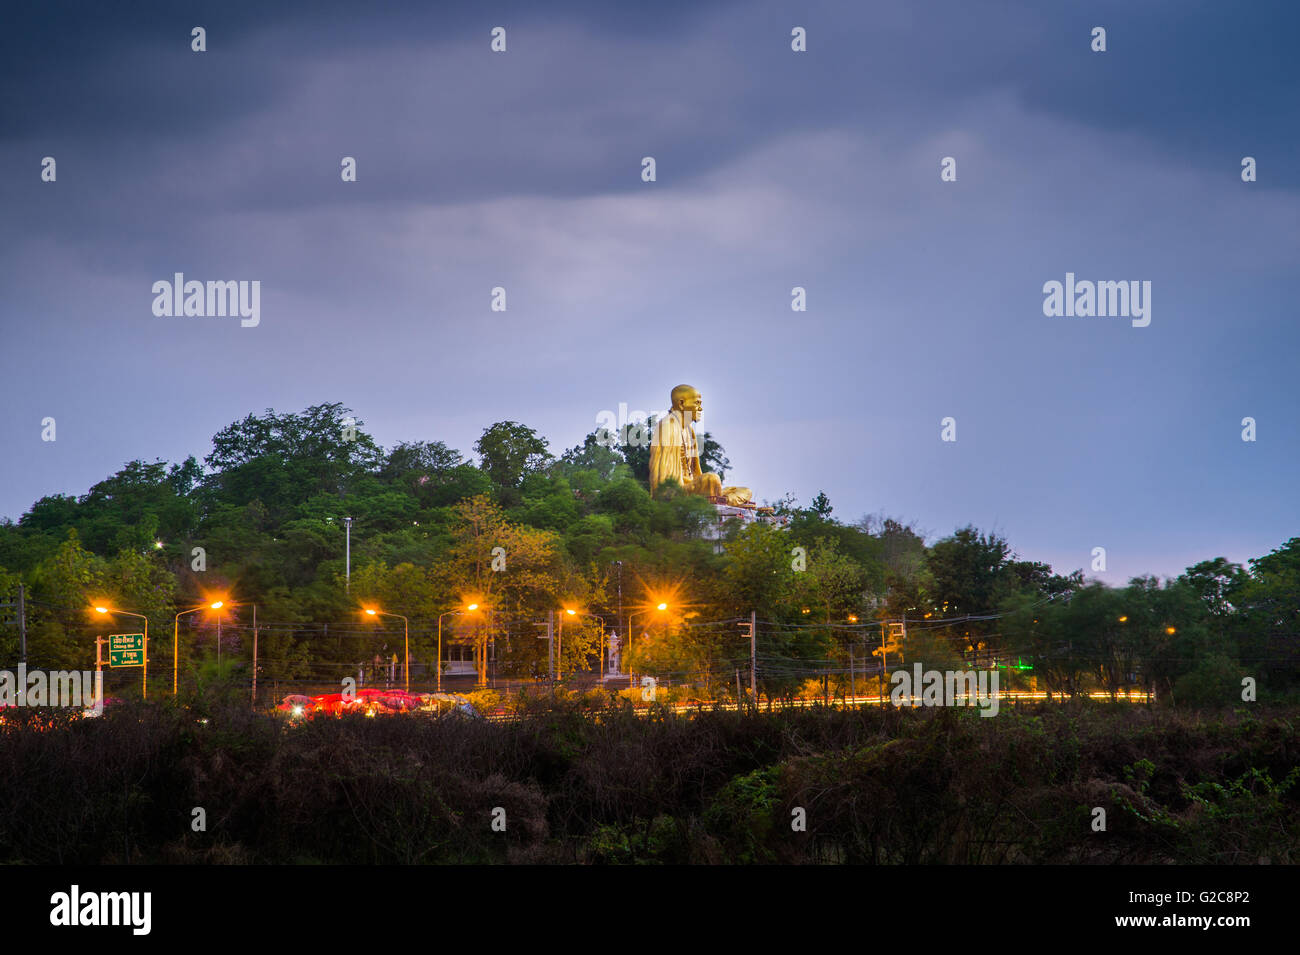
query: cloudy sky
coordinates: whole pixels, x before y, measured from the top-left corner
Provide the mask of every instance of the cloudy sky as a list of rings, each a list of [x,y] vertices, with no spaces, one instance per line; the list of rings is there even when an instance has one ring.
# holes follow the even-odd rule
[[[0,32],[0,389],[0,514],[15,519],[42,494],[80,493],[130,460],[206,455],[213,432],[250,412],[344,401],[381,443],[437,438],[467,452],[487,424],[517,419],[545,434],[555,451],[579,443],[605,409],[660,410],[681,381],[704,392],[706,427],[724,444],[737,482],[764,499],[827,493],[842,520],[884,510],[939,536],[967,523],[1004,534],[1021,555],[1119,584],[1138,573],[1174,574],[1202,558],[1259,556],[1300,531],[1297,318],[1300,295],[1300,71],[1293,50],[1300,14],[1295,4],[985,2],[545,4],[223,2],[23,5]],[[188,279],[261,281],[260,325],[242,328],[238,318],[155,317],[152,286],[179,271]],[[1043,284],[1077,278],[1152,282],[1151,320],[1045,317]],[[1091,574],[1092,548],[1107,548],[1107,573]],[[342,157],[357,158],[357,182],[341,181]],[[1258,182],[1242,182],[1242,157],[1256,158]],[[942,157],[956,158],[957,181],[940,181]],[[489,309],[494,286],[507,289],[507,312]],[[191,51],[192,27],[206,28],[207,52]],[[793,27],[807,29],[807,52],[791,51]],[[807,312],[791,311],[793,287],[807,289]],[[1106,53],[1091,51],[1093,26],[1106,28]],[[40,181],[44,156],[57,160],[56,182]],[[506,28],[506,53],[489,49],[495,26]],[[644,156],[655,157],[657,182],[641,181]],[[44,417],[56,418],[57,441],[41,441]],[[940,419],[951,416],[958,440],[942,442]],[[1257,420],[1257,441],[1241,440],[1246,416]]]

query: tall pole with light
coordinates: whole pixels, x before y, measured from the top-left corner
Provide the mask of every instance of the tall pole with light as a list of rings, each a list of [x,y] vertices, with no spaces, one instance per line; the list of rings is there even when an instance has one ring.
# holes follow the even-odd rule
[[[632,631],[632,620],[638,615],[655,611],[662,612],[668,610],[668,604],[665,602],[660,602],[657,606],[644,610],[631,613],[628,617],[628,631],[627,636],[629,659],[631,654],[633,629]],[[629,663],[629,687],[635,686],[635,677],[632,672],[630,662]]]
[[[232,609],[236,607],[252,607],[252,674],[253,688],[256,692],[257,680],[257,603],[222,603],[220,608]],[[221,679],[221,616],[218,612],[217,619],[217,680]]]
[[[344,517],[346,536],[345,578],[345,592],[350,593],[350,532],[353,521],[353,517]]]
[[[409,693],[410,688],[409,677],[409,619],[403,615],[392,613],[373,608],[365,608],[365,614],[372,616],[387,616],[401,618],[404,622],[404,681],[405,691]]]
[[[258,668],[258,638],[257,615],[257,607],[255,603],[252,605],[253,615],[253,658],[251,678],[251,701],[254,706],[256,705],[257,682]]]
[[[599,668],[602,675],[604,668],[604,623],[603,618],[598,614],[587,611],[579,611],[565,607],[565,613],[570,616],[576,616],[578,615],[589,616],[597,620],[600,628]]]
[[[219,600],[211,603],[183,611],[175,615],[174,622],[173,672],[173,696],[177,696],[178,690],[178,625],[180,616],[207,609],[214,610],[220,610],[224,605],[223,601]]]
[[[474,603],[466,606],[465,611],[453,610],[442,613],[438,616],[437,632],[436,688],[437,692],[441,692],[442,654],[441,656],[442,640],[442,618],[448,615],[461,615],[465,612],[475,612],[478,608],[478,604]]]
[[[147,699],[147,673],[148,651],[148,618],[144,614],[96,605],[94,609],[101,614],[127,615],[144,620],[143,635],[144,644],[142,666],[142,698]]]
[[[622,579],[623,560],[614,562],[618,568],[618,607],[616,629],[623,627]],[[604,662],[602,659],[602,678],[604,674]]]
[[[254,645],[253,649],[252,672],[253,689],[255,694],[257,662],[257,651],[256,604],[243,602],[239,603],[231,603],[218,601],[210,608],[215,610],[230,609],[246,606],[251,606],[253,610]],[[217,642],[218,680],[221,676],[221,657],[223,617],[218,613],[217,622]]]

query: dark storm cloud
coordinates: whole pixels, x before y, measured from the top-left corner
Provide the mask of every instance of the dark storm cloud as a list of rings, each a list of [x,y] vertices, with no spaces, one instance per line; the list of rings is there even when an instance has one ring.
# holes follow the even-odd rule
[[[503,5],[486,14],[467,6],[336,3],[234,4],[23,7],[0,42],[5,121],[0,140],[62,152],[94,173],[101,190],[134,204],[133,182],[186,202],[189,209],[274,208],[359,198],[319,194],[334,172],[317,162],[320,148],[365,153],[371,170],[356,190],[364,200],[461,201],[491,195],[581,195],[636,188],[616,162],[654,145],[681,178],[705,173],[780,135],[834,125],[854,129],[920,110],[942,122],[971,97],[1002,89],[1034,108],[1102,129],[1134,130],[1200,164],[1223,164],[1225,143],[1249,143],[1272,168],[1271,185],[1295,182],[1278,153],[1295,145],[1296,80],[1288,65],[1300,11],[1256,5],[1238,17],[1188,16],[1188,4],[1104,4],[1053,16],[1031,3],[893,5],[847,13],[836,5],[620,4]],[[274,117],[273,138],[247,144],[239,176],[215,174],[205,163],[235,159],[224,154],[259,116]],[[794,19],[810,28],[817,57],[790,58],[784,37]],[[511,56],[493,59],[486,51],[486,30],[494,22],[508,23],[515,41]],[[1114,37],[1100,70],[1081,38],[1103,20]],[[201,23],[209,30],[209,52],[199,57],[189,51],[189,27]],[[315,75],[326,84],[314,99],[302,84]],[[568,46],[529,40],[569,35]]]
[[[1293,420],[1297,235],[1294,8],[1256,3],[1225,16],[1220,5],[972,3],[926,4],[514,4],[486,9],[410,3],[25,5],[0,37],[0,281],[4,287],[5,447],[29,449],[0,465],[0,512],[15,516],[41,493],[82,491],[132,457],[203,455],[208,434],[253,410],[346,400],[384,441],[442,438],[466,450],[492,420],[523,420],[562,446],[578,443],[604,408],[658,409],[679,379],[704,388],[707,420],[736,464],[735,478],[767,497],[827,491],[844,518],[884,507],[943,533],[968,520],[1004,530],[1029,556],[1080,567],[1095,544],[1110,546],[1115,572],[1169,571],[1222,551],[1239,560],[1275,545],[1299,516],[1290,486],[1300,428]],[[1155,282],[1156,317],[1150,330],[1044,319],[1039,288],[1067,271]],[[150,284],[173,274],[263,281],[263,322],[257,329],[152,316]],[[1245,413],[1268,423],[1258,448],[1231,444]],[[29,452],[45,414],[58,416],[60,441]],[[959,156],[962,178],[951,189],[938,183],[938,157]],[[1257,184],[1240,183],[1237,163],[1251,153],[1268,173]],[[938,443],[938,419],[952,413],[962,422],[956,447]],[[487,291],[507,284],[511,311],[488,313]],[[489,54],[488,29],[509,28],[510,54]],[[790,54],[789,28],[809,28],[809,54]],[[793,284],[809,287],[810,312],[789,312]],[[43,155],[59,158],[58,184],[38,181]],[[190,53],[189,28],[207,26],[209,52]],[[1107,25],[1109,52],[1088,51],[1089,30]],[[360,180],[342,185],[338,162],[356,155]],[[659,182],[639,181],[641,156],[658,158]]]

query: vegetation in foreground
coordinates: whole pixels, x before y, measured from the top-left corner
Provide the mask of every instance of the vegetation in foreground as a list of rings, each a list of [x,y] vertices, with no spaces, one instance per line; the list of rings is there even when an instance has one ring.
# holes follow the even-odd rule
[[[1212,716],[1181,710],[1072,703],[1005,710],[992,720],[965,709],[816,709],[765,714],[704,711],[687,718],[658,707],[648,718],[619,702],[601,709],[539,703],[518,723],[493,723],[462,719],[323,719],[296,725],[245,710],[125,704],[92,721],[29,711],[0,730],[0,862],[25,864],[174,863],[1289,863],[1300,861],[1297,797],[1300,707],[1245,706]],[[1105,810],[1105,831],[1094,831],[1097,806]],[[793,831],[798,808],[806,817],[806,831]],[[197,808],[205,815],[206,831],[194,831]]]
[[[623,636],[622,667],[712,698],[728,698],[750,657],[735,623],[758,613],[757,682],[764,695],[790,696],[811,680],[826,682],[880,663],[882,621],[906,622],[906,637],[886,648],[890,665],[923,661],[929,668],[1016,666],[1037,688],[1064,695],[1138,688],[1191,707],[1240,701],[1246,676],[1261,700],[1277,703],[1300,687],[1300,537],[1242,567],[1221,557],[1202,561],[1175,578],[1138,577],[1119,588],[1018,557],[1005,539],[967,526],[931,543],[909,525],[878,515],[841,523],[824,493],[802,508],[788,497],[772,503],[789,526],[732,526],[715,542],[716,513],[702,498],[668,492],[651,499],[646,486],[649,450],[623,432],[591,435],[556,458],[544,437],[516,421],[486,427],[475,447],[477,464],[437,440],[380,448],[341,403],[295,413],[251,415],[217,432],[203,464],[133,461],[80,496],[54,495],[39,499],[16,523],[0,520],[0,604],[14,604],[25,587],[28,664],[55,669],[90,667],[97,636],[137,630],[139,617],[93,614],[92,602],[144,615],[150,626],[151,697],[169,690],[173,665],[190,690],[213,682],[220,631],[224,666],[250,683],[255,611],[261,685],[339,684],[405,654],[406,632],[398,618],[361,615],[362,602],[408,617],[413,676],[425,688],[440,645],[474,661],[479,676],[519,681],[548,676],[551,645],[543,637],[548,614],[572,608],[553,647],[560,676],[594,670],[610,630]],[[21,654],[13,606],[0,615],[0,667],[14,668]],[[701,437],[702,467],[724,474],[729,462],[708,433]],[[131,672],[108,674],[111,694],[131,695],[140,682]],[[218,613],[201,609],[217,596],[230,606]]]

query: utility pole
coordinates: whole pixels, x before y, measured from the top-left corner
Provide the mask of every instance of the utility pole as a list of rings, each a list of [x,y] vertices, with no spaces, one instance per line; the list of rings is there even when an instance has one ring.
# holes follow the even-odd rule
[[[880,653],[882,658],[880,676],[880,697],[881,705],[885,706],[885,685],[888,674],[888,666],[887,649],[890,642],[898,650],[900,666],[904,663],[904,649],[906,633],[905,614],[898,623],[885,620],[881,621],[881,646]]]
[[[905,611],[901,616],[899,640],[900,652],[900,665],[904,663],[904,661],[901,655],[901,648],[905,642],[906,634],[906,616]],[[913,687],[913,692],[916,692],[917,687]],[[883,696],[882,698],[882,706],[883,704]]]
[[[255,707],[256,704],[257,682],[258,638],[258,633],[256,615],[256,606],[254,603],[253,608],[253,657],[252,680],[252,702]]]
[[[27,659],[26,636],[25,603],[24,585],[20,582],[18,585],[18,600],[17,604],[19,635],[20,639],[20,662],[26,665]]]
[[[548,680],[552,688],[554,688],[555,659],[554,654],[554,610],[548,610],[547,629],[548,653]]]
[[[621,580],[623,564],[621,560],[616,562],[618,569],[618,628],[621,629],[623,625],[623,610],[622,599]]]
[[[879,689],[879,696],[882,707],[884,704],[884,677],[887,663],[886,636],[888,628],[888,622],[882,622],[881,629],[881,653],[882,659],[881,670],[878,683]]]
[[[753,690],[754,678],[754,653],[753,630],[753,617],[751,614],[751,623],[746,623],[742,622],[737,625],[742,631],[742,634],[750,638],[751,648],[751,694]],[[738,708],[740,701],[740,685],[739,672],[737,669],[737,696]],[[755,707],[758,705],[755,697],[754,703]]]
[[[755,709],[757,709],[758,701],[756,690],[756,611],[751,611],[751,617],[749,627],[751,658],[751,693]]]
[[[346,547],[345,570],[345,591],[350,594],[350,532],[353,521],[353,517],[345,517],[344,520],[346,532]]]

